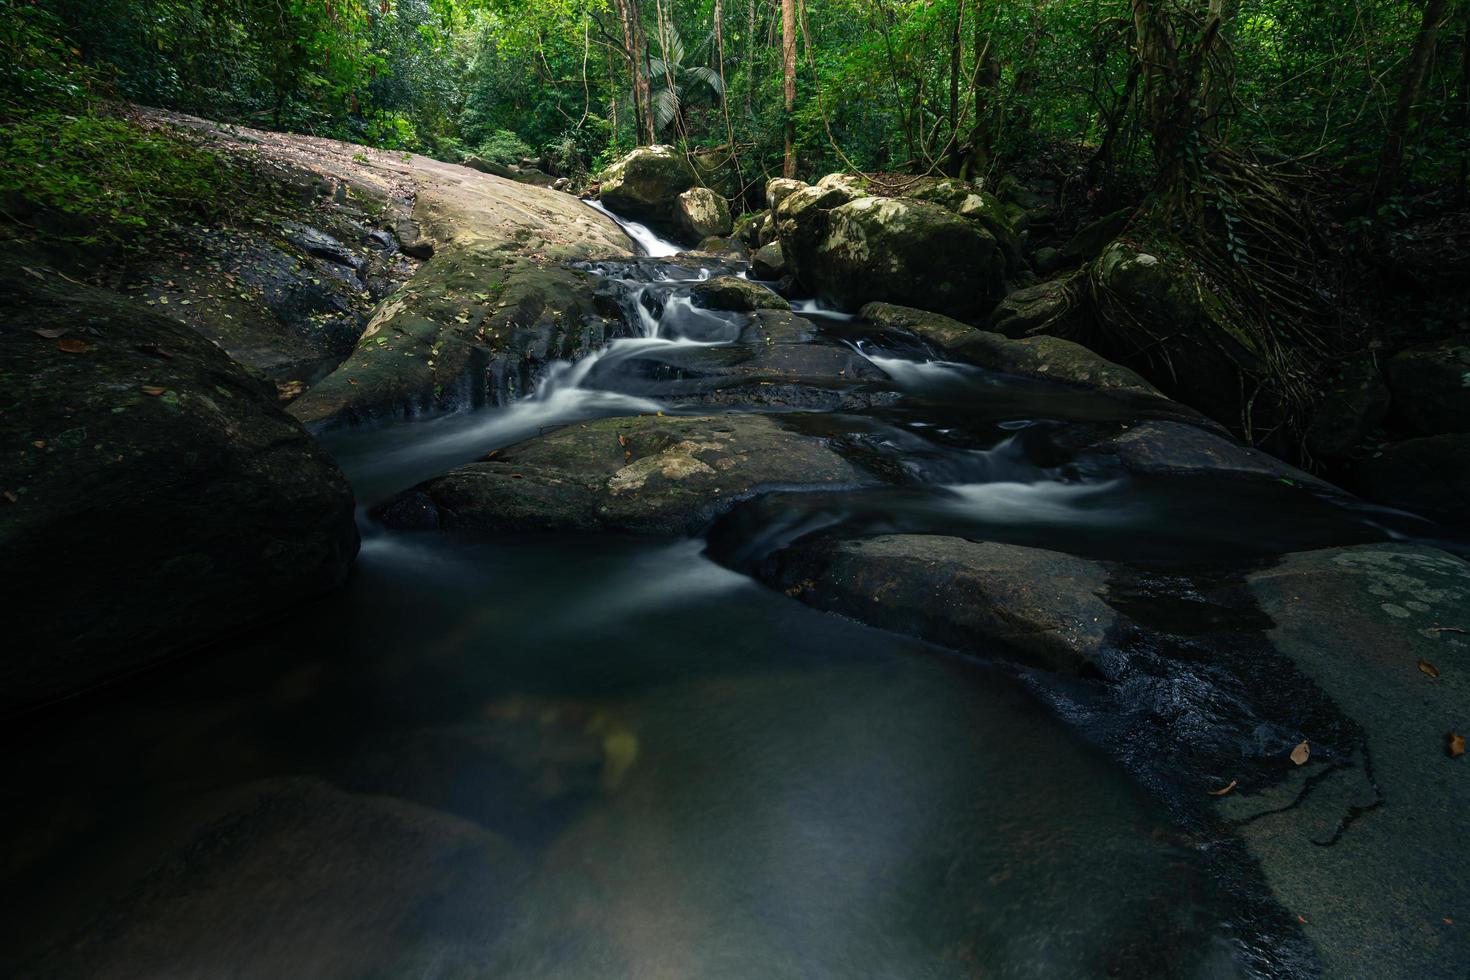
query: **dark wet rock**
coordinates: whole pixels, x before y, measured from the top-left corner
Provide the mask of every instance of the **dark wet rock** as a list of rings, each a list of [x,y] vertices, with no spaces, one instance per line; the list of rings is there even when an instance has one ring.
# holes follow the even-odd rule
[[[752,256],[750,263],[750,275],[754,278],[767,281],[777,281],[786,274],[787,269],[780,242],[778,241],[763,246]]]
[[[1015,340],[1034,334],[1064,333],[1067,319],[1078,309],[1077,285],[1070,279],[1049,280],[1027,288],[1014,290],[1000,302],[987,321],[986,329]]]
[[[420,260],[427,260],[433,256],[436,246],[434,240],[425,235],[419,223],[409,218],[400,218],[391,225],[393,233],[403,253]]]
[[[834,488],[872,483],[872,478],[837,454],[824,440],[794,433],[770,415],[729,415],[713,417],[651,416],[607,419],[568,427],[505,449],[493,460],[467,465],[416,487],[379,508],[375,514],[388,525],[439,528],[495,534],[535,531],[610,531],[675,536],[695,533],[738,501],[769,489]]]
[[[1335,493],[1331,485],[1289,465],[1260,450],[1245,446],[1226,435],[1183,422],[1166,420],[1151,420],[1132,425],[1092,445],[1091,451],[1115,456],[1126,470],[1133,474],[1190,477],[1222,475],[1286,482]]]
[[[1079,344],[1056,337],[1038,336],[1017,340],[975,328],[939,314],[885,303],[872,303],[862,308],[862,317],[880,326],[913,334],[931,345],[944,356],[1010,374],[1162,399],[1160,393],[1134,372],[1108,361]]]
[[[574,359],[605,343],[613,325],[597,309],[594,278],[588,272],[540,263],[502,250],[460,247],[443,251],[420,269],[412,282],[378,309],[351,356],[332,374],[291,405],[291,412],[308,425],[319,428],[507,402],[531,390],[541,371],[552,361]]]
[[[1354,489],[1369,499],[1451,524],[1470,525],[1470,433],[1454,433],[1412,439],[1381,446],[1358,463],[1354,470]]]
[[[766,204],[770,212],[775,213],[782,203],[793,194],[808,187],[805,182],[790,178],[773,178],[767,182],[765,193]]]
[[[811,343],[811,324],[785,311],[763,311],[742,333],[739,343],[715,346],[655,347],[612,363],[595,365],[585,381],[586,385],[640,394],[670,405],[701,406],[761,407],[830,411],[856,411],[899,399],[886,375],[849,347],[830,343]]]
[[[721,276],[695,284],[690,291],[695,304],[704,308],[719,310],[748,312],[761,309],[790,310],[790,303],[765,287],[736,276]]]
[[[696,175],[683,154],[669,145],[639,147],[619,160],[602,176],[599,197],[603,204],[621,216],[671,229],[674,227],[677,197],[697,183]]]
[[[515,179],[519,173],[519,168],[488,159],[475,155],[470,155],[460,162],[462,166],[481,172],[506,179]]]
[[[707,187],[693,187],[677,195],[673,208],[673,217],[676,228],[686,241],[695,242],[710,238],[723,238],[730,235],[733,227],[730,212],[726,200]]]
[[[84,930],[65,937],[21,971],[25,976],[142,978],[168,975],[347,978],[451,973],[465,977],[481,969],[510,922],[504,910],[528,869],[504,839],[466,820],[390,797],[345,793],[320,780],[294,778],[259,781],[208,796],[151,833],[132,863],[139,868],[82,900],[84,909],[99,908]]]
[[[1104,216],[1085,226],[1073,235],[1059,250],[1064,264],[1073,265],[1089,262],[1101,254],[1103,250],[1125,230],[1132,216],[1132,209],[1125,208]]]
[[[274,385],[241,367],[199,334],[131,300],[66,280],[53,271],[8,258],[0,259],[1,424],[9,450],[0,469],[0,565],[10,606],[25,613],[11,622],[0,684],[0,714],[63,695],[177,654],[334,587],[344,578],[358,547],[351,492],[337,466],[277,404]]]
[[[1274,625],[1265,636],[1361,730],[1361,744],[1351,756],[1319,757],[1319,745],[1305,767],[1279,763],[1289,779],[1261,793],[1248,784],[1218,802],[1222,816],[1234,823],[1283,906],[1300,916],[1329,976],[1419,977],[1455,975],[1470,956],[1470,937],[1445,922],[1470,901],[1470,877],[1462,860],[1464,814],[1470,806],[1470,784],[1463,776],[1464,759],[1450,759],[1445,751],[1448,732],[1466,732],[1470,674],[1464,668],[1470,649],[1470,565],[1433,547],[1382,544],[1291,554],[1276,567],[1248,574],[1246,584]],[[1439,676],[1427,677],[1419,663],[1433,665]]]
[[[1036,249],[1032,257],[1032,262],[1036,272],[1044,276],[1055,272],[1061,269],[1065,263],[1059,250],[1049,246],[1045,246]]]
[[[989,312],[1002,293],[1006,261],[994,237],[981,226],[930,202],[866,197],[832,209],[827,216],[826,229],[814,251],[797,264],[797,275],[823,298],[846,310],[855,310],[869,302],[880,301],[919,307],[963,317],[977,317]]]
[[[550,187],[555,183],[556,178],[540,169],[535,167],[522,168],[513,179],[518,183],[541,187]]]
[[[865,539],[821,539],[797,544],[768,560],[758,574],[772,585],[815,607],[848,615],[874,626],[917,636],[957,649],[995,656],[997,642],[1013,648],[1029,661],[1068,672],[1080,670],[1099,654],[1116,613],[1100,598],[1107,574],[1098,562],[1034,548],[936,535],[887,535]]]
[[[1390,392],[1373,357],[1364,357],[1344,364],[1329,377],[1326,391],[1312,418],[1306,433],[1306,447],[1315,456],[1325,458],[1347,457],[1374,430],[1385,420],[1390,404]]]
[[[283,225],[283,232],[285,239],[307,254],[320,259],[350,268],[357,272],[365,262],[360,257],[335,238],[319,229],[293,222],[288,222]]]
[[[1454,432],[1470,432],[1470,334],[1402,351],[1389,360],[1386,369],[1389,384],[1392,389],[1394,411],[1422,434],[1433,435]]]
[[[803,270],[815,270],[815,253],[827,234],[829,213],[834,209],[865,195],[862,191],[844,183],[834,181],[825,185],[803,186],[782,197],[779,204],[773,211],[774,224],[790,273],[802,278]]]

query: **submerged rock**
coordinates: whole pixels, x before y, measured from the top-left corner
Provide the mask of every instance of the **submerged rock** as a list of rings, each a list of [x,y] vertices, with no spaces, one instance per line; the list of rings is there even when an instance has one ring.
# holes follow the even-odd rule
[[[807,487],[838,488],[872,483],[874,479],[836,453],[824,440],[789,431],[770,415],[730,415],[715,417],[648,416],[610,419],[570,426],[508,448],[491,460],[464,466],[406,492],[376,510],[376,517],[393,526],[430,527],[495,534],[535,531],[610,531],[675,536],[695,533],[738,501],[765,490]]]
[[[1354,488],[1371,500],[1412,511],[1449,524],[1470,526],[1470,433],[1454,433],[1417,438],[1381,446],[1354,468]]]
[[[767,560],[759,574],[772,585],[815,607],[852,616],[867,624],[920,637],[952,648],[993,654],[996,641],[1012,646],[1028,661],[1068,672],[1080,670],[1102,651],[1108,628],[1117,617],[1102,598],[1107,572],[1099,562],[1039,549],[945,536],[909,534],[846,540],[830,538],[800,543]]]
[[[899,199],[864,197],[830,210],[825,231],[813,252],[797,265],[797,275],[823,298],[846,310],[854,310],[871,301],[884,301],[933,310],[969,319],[988,313],[1002,294],[1006,260],[994,237],[981,226],[932,203]]]
[[[698,184],[696,174],[682,153],[669,145],[638,147],[611,166],[601,179],[599,198],[604,205],[619,215],[639,221],[652,223],[670,229],[674,227],[677,200],[681,194]]]
[[[673,216],[675,225],[686,241],[697,242],[709,238],[723,238],[730,235],[733,227],[728,206],[725,200],[707,187],[694,187],[679,194],[675,199]]]
[[[1387,377],[1393,393],[1394,411],[1420,432],[1429,435],[1457,432],[1470,432],[1470,334],[1406,350],[1387,361]]]
[[[274,386],[232,362],[224,352],[186,327],[115,294],[82,286],[47,269],[0,258],[0,402],[0,426],[10,449],[0,466],[0,571],[11,607],[24,613],[12,622],[0,673],[0,714],[66,695],[190,649],[336,586],[346,575],[358,547],[351,490],[336,465],[278,405]]]
[[[1330,484],[1287,464],[1260,450],[1243,445],[1227,435],[1205,430],[1196,425],[1170,420],[1150,420],[1126,427],[1120,432],[1092,444],[1091,451],[1116,456],[1125,469],[1135,474],[1193,477],[1226,475],[1284,482],[1330,492],[1338,492]]]

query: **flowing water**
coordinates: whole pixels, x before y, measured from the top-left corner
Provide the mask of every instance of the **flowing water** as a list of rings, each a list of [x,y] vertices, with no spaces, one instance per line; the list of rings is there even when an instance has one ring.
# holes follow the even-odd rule
[[[944,361],[810,303],[811,344],[850,355],[865,371],[860,401],[786,416],[790,424],[841,438],[894,472],[893,483],[869,492],[770,495],[737,508],[704,543],[540,536],[484,543],[378,528],[365,518],[360,564],[346,589],[282,621],[15,731],[4,793],[0,975],[46,977],[437,977],[680,978],[1223,977],[1310,974],[1308,955],[1250,885],[1219,874],[1220,839],[1207,828],[1185,828],[1123,768],[1060,720],[1032,674],[821,615],[732,571],[815,529],[943,531],[1117,558],[1177,562],[1202,553],[1252,555],[1413,532],[1413,520],[1289,487],[1208,487],[1128,477],[1107,460],[1067,451],[1069,427],[1116,418],[1118,403]],[[329,441],[364,504],[554,426],[608,415],[709,410],[704,378],[751,328],[751,316],[701,310],[689,303],[688,283],[727,269],[646,260],[595,267],[623,297],[628,334],[575,364],[555,364],[527,400],[470,414],[338,435]],[[652,258],[678,251],[639,225],[622,224]],[[735,410],[778,410],[755,399]]]

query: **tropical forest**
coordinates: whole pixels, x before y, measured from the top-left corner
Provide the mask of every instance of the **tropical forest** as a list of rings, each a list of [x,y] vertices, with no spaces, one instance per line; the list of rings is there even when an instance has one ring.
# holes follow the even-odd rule
[[[8,627],[1,657],[0,977],[51,980],[1463,980],[1470,963],[1470,0],[0,0],[0,587]]]

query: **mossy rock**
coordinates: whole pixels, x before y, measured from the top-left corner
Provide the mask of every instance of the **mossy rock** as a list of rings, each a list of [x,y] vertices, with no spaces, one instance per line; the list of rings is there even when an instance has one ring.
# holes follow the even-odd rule
[[[611,166],[601,177],[599,198],[604,205],[620,216],[654,224],[667,229],[674,226],[676,200],[683,192],[697,185],[695,171],[683,154],[671,146],[657,145],[635,149]]]
[[[849,311],[869,302],[881,301],[933,310],[963,318],[977,318],[989,312],[1002,295],[1006,261],[995,238],[981,226],[934,204],[922,201],[867,197],[833,209],[827,219],[827,230],[808,263],[798,266],[798,275],[824,298]]]
[[[765,287],[736,276],[720,276],[694,285],[690,291],[695,305],[708,309],[745,312],[760,310],[790,310],[790,303]]]
[[[6,656],[0,659],[0,714],[69,694],[208,642],[332,588],[343,580],[358,549],[351,490],[334,462],[277,403],[275,386],[231,361],[223,351],[185,326],[115,294],[77,284],[44,267],[8,256],[0,257],[0,425],[8,451],[0,460],[0,569],[12,607],[25,613],[10,624]]]
[[[1401,351],[1387,362],[1387,377],[1393,392],[1394,412],[1422,434],[1470,432],[1470,334]]]

